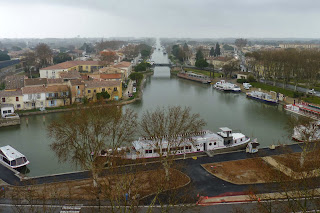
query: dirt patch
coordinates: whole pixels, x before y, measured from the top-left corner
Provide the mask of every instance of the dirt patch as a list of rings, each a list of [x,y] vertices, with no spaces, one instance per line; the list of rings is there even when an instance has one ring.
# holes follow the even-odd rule
[[[309,152],[305,155],[304,159],[303,167],[300,166],[301,154],[302,153],[297,153],[285,154],[276,156],[272,156],[273,159],[294,171],[295,172],[302,172],[315,170],[320,168],[320,151],[312,151],[314,152]]]
[[[236,184],[249,184],[264,183],[271,182],[275,181],[274,176],[274,173],[280,173],[268,164],[264,162],[261,158],[252,158],[248,159],[223,162],[219,163],[215,163],[207,164],[202,165],[208,172],[217,177],[223,180]],[[282,173],[281,175],[285,176]]]
[[[177,170],[173,169],[170,170],[170,181],[165,181],[165,172],[161,169],[155,170],[142,172],[117,175],[111,175],[100,178],[98,182],[100,187],[100,189],[93,187],[93,180],[89,179],[77,181],[71,181],[48,184],[36,185],[21,187],[6,186],[6,198],[15,199],[38,199],[42,200],[55,199],[84,200],[96,200],[98,195],[101,200],[123,200],[126,193],[132,198],[137,199],[157,192],[181,187],[189,183],[189,177]]]

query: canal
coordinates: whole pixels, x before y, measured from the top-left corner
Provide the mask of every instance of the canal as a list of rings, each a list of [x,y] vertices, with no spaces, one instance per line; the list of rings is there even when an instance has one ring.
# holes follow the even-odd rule
[[[143,91],[143,97],[141,101],[125,106],[125,108],[132,108],[140,114],[144,111],[148,110],[152,110],[157,107],[176,106],[190,106],[193,112],[199,114],[207,123],[206,129],[214,131],[218,131],[219,127],[229,127],[234,130],[238,130],[252,138],[257,138],[263,147],[271,144],[284,143],[289,143],[289,134],[285,128],[289,115],[285,113],[281,107],[271,106],[252,100],[246,98],[244,94],[239,94],[225,93],[212,89],[211,85],[205,85],[172,76],[168,67],[155,67],[153,75],[147,77]],[[9,144],[27,156],[30,161],[28,168],[31,170],[28,176],[36,176],[74,171],[78,169],[67,163],[60,163],[55,155],[49,148],[50,141],[46,131],[46,126],[53,120],[64,114],[60,113],[54,113],[45,115],[45,122],[42,115],[31,116],[27,117],[29,121],[27,126],[26,117],[22,118],[20,126],[14,127],[8,127],[0,129],[0,147]],[[158,50],[161,44],[157,43],[157,48],[154,52],[151,59],[157,63],[168,63],[168,56],[163,54],[162,50]]]

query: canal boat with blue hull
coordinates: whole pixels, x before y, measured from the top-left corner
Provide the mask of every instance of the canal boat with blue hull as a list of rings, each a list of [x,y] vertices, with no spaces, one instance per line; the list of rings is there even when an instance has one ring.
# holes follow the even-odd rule
[[[121,149],[126,151],[125,158],[128,159],[153,158],[157,158],[161,156],[172,155],[192,155],[211,152],[217,153],[222,152],[226,152],[236,150],[245,149],[247,145],[250,141],[250,138],[241,133],[234,133],[231,129],[226,127],[222,127],[220,132],[214,133],[208,130],[206,130],[199,132],[176,136],[171,139],[167,136],[159,138],[139,138],[139,140],[132,142],[132,147],[128,147]],[[170,140],[170,144],[168,141]]]
[[[276,99],[272,98],[272,96],[266,93],[258,91],[254,91],[246,93],[247,98],[253,99],[256,100],[269,104],[273,105],[277,105],[279,103],[278,99]]]

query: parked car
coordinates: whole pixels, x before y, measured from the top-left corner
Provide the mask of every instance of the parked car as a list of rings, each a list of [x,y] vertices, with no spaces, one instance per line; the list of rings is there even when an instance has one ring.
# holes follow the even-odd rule
[[[307,91],[307,94],[314,95],[316,93],[314,89],[311,89]]]
[[[130,93],[129,92],[128,97],[133,97],[133,95],[134,94]]]
[[[133,93],[137,92],[136,91],[136,87],[133,87]]]

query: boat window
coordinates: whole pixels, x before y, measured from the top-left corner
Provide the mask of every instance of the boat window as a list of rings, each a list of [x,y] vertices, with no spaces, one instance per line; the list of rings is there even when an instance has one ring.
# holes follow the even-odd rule
[[[213,143],[209,143],[209,146],[213,145],[211,144]]]
[[[145,150],[145,152],[146,154],[151,153],[152,153],[152,150]]]
[[[12,160],[14,161],[11,161],[11,166],[16,166],[16,160]]]
[[[10,165],[10,161],[5,157],[3,157],[3,161],[7,163],[9,165]]]
[[[218,143],[214,142],[214,146],[215,145]]]

